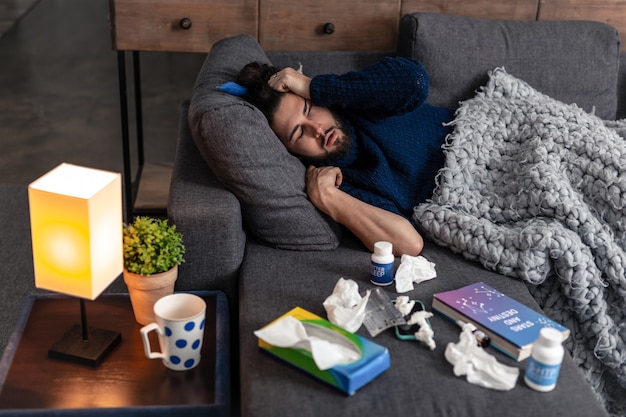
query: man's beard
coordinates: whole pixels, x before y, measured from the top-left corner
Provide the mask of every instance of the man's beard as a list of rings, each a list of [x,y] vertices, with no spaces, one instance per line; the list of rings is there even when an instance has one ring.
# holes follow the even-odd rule
[[[353,138],[351,133],[345,126],[344,119],[341,114],[334,109],[330,108],[330,111],[335,121],[335,128],[338,134],[337,141],[339,142],[337,147],[326,155],[322,160],[339,160],[349,155],[352,145]]]

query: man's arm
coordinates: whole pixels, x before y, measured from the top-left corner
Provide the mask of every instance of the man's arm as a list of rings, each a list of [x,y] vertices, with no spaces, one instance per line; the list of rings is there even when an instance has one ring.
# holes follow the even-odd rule
[[[369,117],[388,117],[413,111],[426,101],[429,91],[429,77],[424,67],[414,60],[401,57],[387,57],[377,63],[357,71],[353,71],[338,75],[334,74],[323,74],[313,77],[310,83],[310,97],[313,103],[325,107],[333,107],[360,112]]]
[[[393,245],[393,251],[395,256],[407,255],[416,256],[423,250],[423,240],[421,236],[413,226],[406,218],[363,202],[342,191],[338,188],[342,180],[341,170],[336,167],[308,167],[306,178],[307,194],[314,205],[337,222],[345,226],[361,240],[369,250],[373,251],[374,243],[378,241],[390,241]]]
[[[343,74],[326,74],[318,75],[312,79],[292,68],[286,68],[279,71],[268,80],[268,84],[277,91],[286,92],[290,91],[307,99],[311,99],[314,104],[326,107],[338,107],[343,109],[363,111],[378,117],[396,115],[411,111],[418,107],[426,100],[429,90],[429,77],[423,66],[416,61],[411,59],[398,57],[392,58],[388,57],[377,63],[358,71],[353,71]]]

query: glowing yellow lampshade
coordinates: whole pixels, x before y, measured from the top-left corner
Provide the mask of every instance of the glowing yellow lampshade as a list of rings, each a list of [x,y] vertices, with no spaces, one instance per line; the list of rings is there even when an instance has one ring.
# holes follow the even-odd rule
[[[35,278],[35,287],[93,300],[114,280],[120,275],[123,269],[122,234],[122,205],[121,174],[83,167],[64,163],[30,184],[28,189]]]

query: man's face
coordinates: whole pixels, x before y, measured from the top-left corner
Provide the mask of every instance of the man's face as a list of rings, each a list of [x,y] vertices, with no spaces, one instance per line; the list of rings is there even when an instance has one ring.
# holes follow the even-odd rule
[[[312,105],[309,100],[292,93],[285,93],[275,114],[271,127],[288,150],[293,154],[312,160],[336,159],[347,155],[351,146],[351,139],[343,129],[342,123],[328,108]]]

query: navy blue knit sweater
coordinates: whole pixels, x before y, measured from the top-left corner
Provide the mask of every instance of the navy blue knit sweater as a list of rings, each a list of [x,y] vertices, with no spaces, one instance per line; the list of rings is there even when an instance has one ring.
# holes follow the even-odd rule
[[[409,218],[415,206],[431,196],[435,183],[435,177],[444,160],[442,146],[449,131],[443,124],[452,120],[453,110],[431,106],[424,103],[428,94],[429,80],[425,69],[416,61],[405,58],[386,58],[379,63],[361,70],[340,75],[328,74],[313,77],[310,87],[311,100],[314,104],[337,109],[344,118],[345,127],[353,133],[353,147],[347,157],[324,164],[341,167],[344,179],[341,189],[360,200]]]

